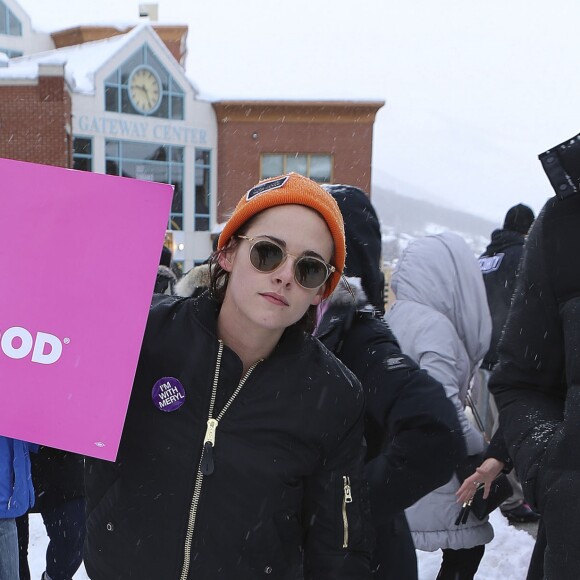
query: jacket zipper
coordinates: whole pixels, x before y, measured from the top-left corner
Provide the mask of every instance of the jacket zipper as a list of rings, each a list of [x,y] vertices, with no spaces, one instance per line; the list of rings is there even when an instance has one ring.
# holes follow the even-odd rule
[[[349,536],[349,528],[347,512],[347,504],[353,502],[350,480],[349,476],[343,476],[343,496],[342,507],[343,529],[343,548],[348,548]]]
[[[184,560],[180,580],[187,580],[190,564],[192,544],[196,518],[204,476],[209,476],[214,472],[213,456],[213,449],[215,445],[216,431],[220,421],[239,393],[252,372],[262,359],[254,363],[244,375],[217,418],[213,418],[213,412],[217,391],[222,356],[224,345],[223,341],[219,340],[219,344],[209,409],[207,426],[200,459],[197,471],[192,499],[189,512],[189,516],[184,547]]]

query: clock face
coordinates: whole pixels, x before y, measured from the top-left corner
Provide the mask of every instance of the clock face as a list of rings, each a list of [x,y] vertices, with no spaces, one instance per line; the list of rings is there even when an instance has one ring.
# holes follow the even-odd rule
[[[154,70],[149,67],[143,65],[136,68],[131,74],[128,81],[128,91],[131,102],[135,109],[142,113],[147,114],[153,113],[160,105],[162,96],[160,79]]]

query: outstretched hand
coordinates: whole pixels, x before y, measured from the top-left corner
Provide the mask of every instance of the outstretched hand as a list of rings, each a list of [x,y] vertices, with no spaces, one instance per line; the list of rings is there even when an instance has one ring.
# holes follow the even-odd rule
[[[466,478],[456,493],[458,503],[465,503],[472,499],[473,495],[482,483],[484,486],[484,500],[488,497],[493,480],[499,475],[504,467],[504,463],[494,458],[488,458],[478,467],[472,475]]]

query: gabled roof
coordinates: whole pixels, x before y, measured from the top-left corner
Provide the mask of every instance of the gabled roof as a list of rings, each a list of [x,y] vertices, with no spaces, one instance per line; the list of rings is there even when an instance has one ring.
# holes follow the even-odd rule
[[[38,64],[65,64],[65,78],[71,90],[76,93],[95,94],[95,74],[111,59],[116,55],[135,38],[141,35],[150,37],[148,39],[159,52],[164,52],[172,61],[174,58],[149,24],[141,24],[124,34],[105,39],[28,55],[9,60],[9,67],[0,68],[0,79],[11,78],[35,78],[38,74]],[[183,72],[182,77],[192,88],[196,97],[199,91]]]

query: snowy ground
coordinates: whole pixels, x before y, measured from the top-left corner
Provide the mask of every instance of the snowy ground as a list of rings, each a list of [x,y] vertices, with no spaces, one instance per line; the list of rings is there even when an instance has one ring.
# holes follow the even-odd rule
[[[525,580],[531,555],[535,541],[532,536],[525,531],[517,529],[510,525],[500,511],[496,510],[491,514],[490,519],[494,529],[495,536],[492,542],[486,546],[486,550],[478,571],[474,580]],[[441,552],[430,553],[417,551],[420,580],[435,580],[441,561]]]
[[[527,532],[511,527],[497,509],[490,517],[495,533],[495,538],[487,547],[478,572],[475,576],[476,580],[525,580],[527,569],[534,543],[533,539]],[[39,579],[41,574],[44,570],[44,562],[47,540],[41,517],[37,514],[30,514],[30,545],[29,549],[31,574],[33,580]],[[417,552],[419,565],[419,580],[432,580],[436,577],[440,563],[440,552],[431,553]],[[82,566],[74,577],[75,580],[89,580]]]

